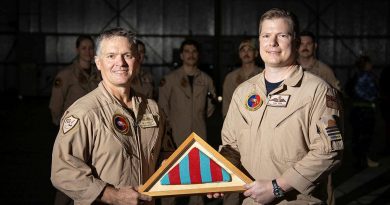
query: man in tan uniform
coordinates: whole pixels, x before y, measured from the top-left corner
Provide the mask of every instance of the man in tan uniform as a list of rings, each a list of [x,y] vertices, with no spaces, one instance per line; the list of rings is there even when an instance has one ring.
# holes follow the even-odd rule
[[[199,55],[199,47],[197,42],[192,40],[186,40],[181,44],[180,51],[180,56],[183,63],[181,67],[165,76],[160,82],[159,95],[159,104],[168,117],[168,120],[172,128],[173,139],[178,146],[189,136],[191,132],[194,132],[204,139],[207,139],[206,134],[206,118],[211,116],[215,108],[214,104],[212,102],[214,97],[216,96],[213,81],[210,76],[209,76],[197,67]]]
[[[320,78],[304,70],[298,65],[296,60],[299,43],[298,23],[296,17],[288,11],[277,9],[271,9],[262,15],[259,25],[259,40],[260,54],[265,64],[265,68],[263,72],[239,85],[235,91],[222,130],[222,149],[232,149],[239,153],[241,164],[256,181],[246,185],[245,197],[243,204],[304,204],[326,204],[328,175],[340,164],[343,144],[340,126],[340,106],[337,91]],[[218,193],[213,195],[218,198]]]
[[[222,112],[224,118],[227,113],[232,96],[234,91],[238,85],[252,77],[262,71],[255,63],[256,59],[258,56],[258,52],[254,41],[250,39],[245,39],[240,42],[239,48],[239,56],[242,64],[241,67],[227,74],[224,81],[223,86],[223,97]]]
[[[340,81],[336,78],[332,68],[316,58],[315,54],[317,47],[316,39],[313,33],[308,31],[302,31],[300,34],[300,40],[301,42],[299,48],[299,56],[298,61],[301,66],[306,70],[324,79],[328,83],[335,88],[340,91],[341,89]]]
[[[174,142],[178,146],[189,136],[191,132],[194,132],[204,139],[207,139],[206,132],[206,118],[211,116],[215,108],[213,103],[213,99],[216,95],[212,79],[205,73],[199,70],[197,66],[199,55],[199,46],[197,42],[192,40],[186,40],[182,42],[180,49],[180,56],[183,63],[181,67],[165,76],[160,82],[159,95],[159,104],[167,116],[169,123],[172,128],[172,133]],[[166,198],[162,200],[162,203],[168,205],[175,204],[180,205],[189,203],[190,204],[203,204],[203,198],[198,196],[189,197]]]
[[[100,74],[96,68],[92,64],[94,52],[94,44],[93,40],[90,36],[84,35],[80,35],[76,41],[76,49],[78,56],[76,60],[70,65],[58,73],[54,81],[49,107],[51,111],[52,117],[52,122],[58,126],[60,122],[60,119],[65,110],[78,99],[97,87],[98,84],[101,80]]]
[[[55,187],[68,195],[78,204],[97,204],[101,202],[108,204],[137,204],[141,202],[151,201],[151,197],[137,193],[137,186],[144,183],[154,172],[157,159],[163,146],[165,132],[164,119],[156,103],[152,100],[141,97],[130,89],[133,75],[139,67],[139,61],[136,45],[132,34],[122,28],[115,28],[102,33],[97,40],[97,52],[95,58],[96,65],[102,74],[103,81],[99,84],[98,88],[81,98],[68,108],[61,121],[61,126],[54,145],[52,159],[51,181]]]
[[[141,67],[138,71],[132,83],[132,88],[137,92],[144,95],[148,98],[154,98],[154,83],[152,75],[150,72],[147,72]],[[136,41],[137,43],[138,53],[139,51],[140,64],[142,65],[145,59],[145,44],[141,41],[137,39]]]

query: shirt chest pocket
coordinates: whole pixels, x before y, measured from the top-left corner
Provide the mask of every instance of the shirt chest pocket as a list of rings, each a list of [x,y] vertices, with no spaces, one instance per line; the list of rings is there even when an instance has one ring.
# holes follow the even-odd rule
[[[272,127],[274,131],[269,145],[272,147],[270,155],[271,157],[282,164],[285,163],[286,165],[298,161],[307,153],[308,149],[307,143],[306,139],[308,138],[309,122],[310,114],[309,116],[308,106],[310,106],[311,98],[307,98],[296,103],[292,103],[285,112],[281,112],[274,117]]]
[[[291,102],[290,105],[284,108],[280,107],[276,107],[270,108],[276,111],[274,112],[269,112],[272,116],[272,127],[275,129],[286,126],[288,128],[290,124],[292,125],[299,122],[306,121],[309,116],[309,112],[306,112],[311,101],[311,97],[308,97],[304,99],[299,101]],[[276,109],[280,109],[279,113],[278,111],[277,113]],[[273,114],[276,113],[278,114]]]

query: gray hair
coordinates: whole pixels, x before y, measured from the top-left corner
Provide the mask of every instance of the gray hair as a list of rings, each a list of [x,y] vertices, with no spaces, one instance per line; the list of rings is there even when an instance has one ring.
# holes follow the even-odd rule
[[[118,28],[114,28],[107,30],[103,31],[98,37],[96,40],[96,54],[97,56],[100,52],[101,46],[101,42],[105,39],[109,39],[115,37],[123,37],[127,38],[131,45],[136,45],[136,41],[137,39],[135,34],[123,28],[119,27]]]

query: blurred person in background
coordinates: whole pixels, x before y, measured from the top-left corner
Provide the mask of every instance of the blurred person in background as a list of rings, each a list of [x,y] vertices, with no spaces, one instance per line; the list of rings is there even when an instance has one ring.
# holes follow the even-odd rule
[[[78,99],[96,88],[101,79],[100,73],[93,64],[94,54],[94,41],[90,35],[79,35],[76,41],[75,48],[77,55],[72,64],[59,71],[55,78],[52,89],[49,107],[51,114],[53,124],[58,128],[62,116],[67,108],[71,105]],[[62,205],[73,204],[73,201],[68,196],[57,190],[55,198],[55,205]]]
[[[376,152],[370,148],[374,138],[374,134],[376,123],[376,112],[378,104],[379,95],[378,78],[373,71],[373,66],[369,56],[364,55],[357,58],[356,65],[357,70],[355,74],[348,83],[348,90],[349,95],[352,99],[352,106],[350,116],[350,120],[352,128],[352,151],[356,160],[355,164],[356,168],[373,167],[379,166],[379,163],[375,159]]]
[[[258,74],[263,70],[256,65],[256,58],[258,58],[258,50],[254,39],[246,38],[241,41],[238,48],[238,53],[241,63],[240,67],[228,73],[224,79],[223,88],[222,113],[224,119],[226,115],[234,92],[234,91],[241,83]],[[236,205],[240,204],[240,193],[225,193],[223,200],[223,205]]]
[[[300,31],[300,37],[299,56],[298,61],[305,70],[310,72],[322,78],[328,83],[335,88],[340,91],[341,90],[340,81],[336,77],[332,68],[327,65],[321,61],[316,58],[316,53],[318,46],[315,35],[309,31]]]
[[[225,117],[227,113],[230,102],[234,91],[238,85],[252,77],[256,75],[263,70],[256,65],[256,59],[258,56],[258,52],[255,41],[251,39],[243,39],[240,43],[238,50],[239,57],[241,61],[241,67],[232,71],[226,75],[223,85],[222,115]]]
[[[52,122],[57,126],[59,126],[60,120],[65,110],[78,99],[97,87],[98,83],[101,81],[101,77],[100,73],[93,64],[94,52],[94,42],[91,36],[87,35],[80,35],[76,41],[76,51],[77,55],[73,63],[62,70],[56,75],[52,89],[49,107],[52,117]]]
[[[146,50],[145,43],[138,39],[136,41],[139,54],[140,62],[141,67],[138,70],[133,80],[132,84],[132,88],[139,93],[144,95],[148,98],[155,98],[154,89],[154,82],[152,74],[142,69],[142,64],[144,63],[146,56]]]
[[[180,57],[182,61],[182,66],[166,75],[160,82],[159,93],[159,104],[166,115],[167,115],[168,123],[172,128],[172,134],[174,143],[178,146],[193,132],[207,141],[206,119],[211,116],[215,109],[214,101],[216,93],[212,78],[198,68],[200,46],[197,41],[190,39],[186,39],[181,43],[180,50]],[[194,205],[200,205],[204,204],[204,196],[192,196],[188,197],[168,197],[161,200],[163,205],[183,205],[187,204]]]

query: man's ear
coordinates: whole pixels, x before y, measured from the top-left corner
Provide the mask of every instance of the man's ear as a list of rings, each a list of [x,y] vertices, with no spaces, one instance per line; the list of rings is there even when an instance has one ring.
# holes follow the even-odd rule
[[[98,56],[94,56],[95,64],[98,70],[102,70],[100,68],[101,64],[100,60]]]

